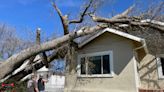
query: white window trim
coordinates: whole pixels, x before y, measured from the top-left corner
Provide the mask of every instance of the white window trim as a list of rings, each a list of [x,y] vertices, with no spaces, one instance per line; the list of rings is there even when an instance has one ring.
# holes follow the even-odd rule
[[[113,67],[113,52],[111,51],[104,51],[102,52],[98,52],[83,54],[79,54],[78,57],[78,62],[77,69],[78,77],[113,77],[114,76]],[[86,74],[87,75],[81,74],[81,61],[80,60],[82,57],[89,56],[87,57],[92,56],[96,56],[101,55],[99,56],[103,55],[107,55],[105,54],[109,54],[110,58],[110,63],[109,61],[110,67],[110,72],[112,73],[108,74],[94,74],[92,75]]]
[[[160,57],[158,57],[157,59],[156,57],[157,63],[157,67],[158,75],[159,79],[164,79],[164,76],[162,72],[162,69]]]

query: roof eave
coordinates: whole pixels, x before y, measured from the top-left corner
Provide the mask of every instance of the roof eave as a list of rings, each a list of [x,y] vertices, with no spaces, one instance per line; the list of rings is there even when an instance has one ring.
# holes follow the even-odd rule
[[[114,29],[108,28],[104,29],[103,31],[101,31],[95,35],[91,37],[85,41],[79,44],[78,45],[79,48],[83,47],[85,45],[91,41],[105,32],[108,32],[121,36],[135,41],[143,43],[141,42],[145,42],[145,44],[146,44],[145,40],[136,36],[131,35],[127,33],[119,31]]]

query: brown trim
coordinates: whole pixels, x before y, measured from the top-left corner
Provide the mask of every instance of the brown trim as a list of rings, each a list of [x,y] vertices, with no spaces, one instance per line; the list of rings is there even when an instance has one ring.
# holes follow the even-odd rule
[[[164,92],[164,89],[139,89],[139,92]]]

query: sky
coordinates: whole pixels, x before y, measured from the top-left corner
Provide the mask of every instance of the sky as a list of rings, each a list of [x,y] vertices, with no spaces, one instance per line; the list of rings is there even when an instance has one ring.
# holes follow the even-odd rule
[[[13,27],[16,28],[17,32],[18,35],[22,37],[26,37],[26,31],[35,31],[39,26],[42,30],[42,34],[43,34],[47,37],[49,37],[53,35],[58,36],[59,36],[63,35],[61,22],[57,14],[50,3],[49,0],[0,0],[0,23],[2,23]],[[100,15],[101,16],[109,17],[111,11],[115,11],[115,14],[122,12],[130,6],[136,1],[132,0],[113,0],[111,3],[110,0],[106,0],[106,4],[105,2],[97,11]],[[82,6],[86,0],[57,0],[55,1],[57,5],[61,10],[63,14],[69,14],[70,16],[74,16],[77,18]]]

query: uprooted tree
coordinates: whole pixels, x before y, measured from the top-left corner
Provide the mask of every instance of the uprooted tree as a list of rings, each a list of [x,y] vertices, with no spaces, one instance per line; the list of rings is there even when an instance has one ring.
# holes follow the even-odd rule
[[[158,7],[148,9],[148,11],[143,13],[137,14],[132,14],[132,13],[135,9],[134,5],[128,8],[128,9],[121,13],[109,18],[105,18],[101,17],[95,15],[96,7],[98,1],[94,0],[90,0],[84,8],[84,9],[80,14],[79,19],[75,20],[69,20],[68,15],[63,15],[62,13],[55,3],[55,2],[51,1],[52,6],[53,6],[60,18],[62,23],[64,32],[64,36],[48,41],[43,43],[39,43],[35,45],[23,50],[18,53],[13,55],[4,61],[5,62],[0,65],[0,80],[4,79],[16,78],[14,79],[19,80],[21,79],[32,72],[34,67],[36,71],[37,70],[46,65],[48,68],[48,63],[49,63],[55,59],[64,58],[71,64],[70,57],[71,59],[71,47],[76,46],[76,45],[73,40],[80,37],[91,34],[95,32],[100,31],[108,27],[122,31],[134,34],[136,33],[136,29],[140,34],[146,33],[144,34],[149,34],[149,31],[153,30],[153,32],[158,33],[159,33],[160,37],[160,39],[163,39],[164,27],[164,23],[163,21],[164,17],[162,14],[158,14],[163,11],[164,7],[164,2],[161,2]],[[80,24],[83,23],[86,17],[91,19],[93,23],[94,21],[96,25],[90,26],[84,26],[79,29],[80,30],[72,31],[69,29],[70,25]],[[34,63],[32,63],[31,67],[29,69],[29,64],[28,64],[22,69],[16,73],[12,73],[21,66],[24,62],[25,61],[29,60],[29,62],[36,62],[34,59],[38,54],[41,54],[40,62]],[[48,51],[52,51],[50,55],[45,54]],[[151,37],[146,37],[151,39],[153,35],[152,34]],[[163,40],[159,41],[162,42]]]

